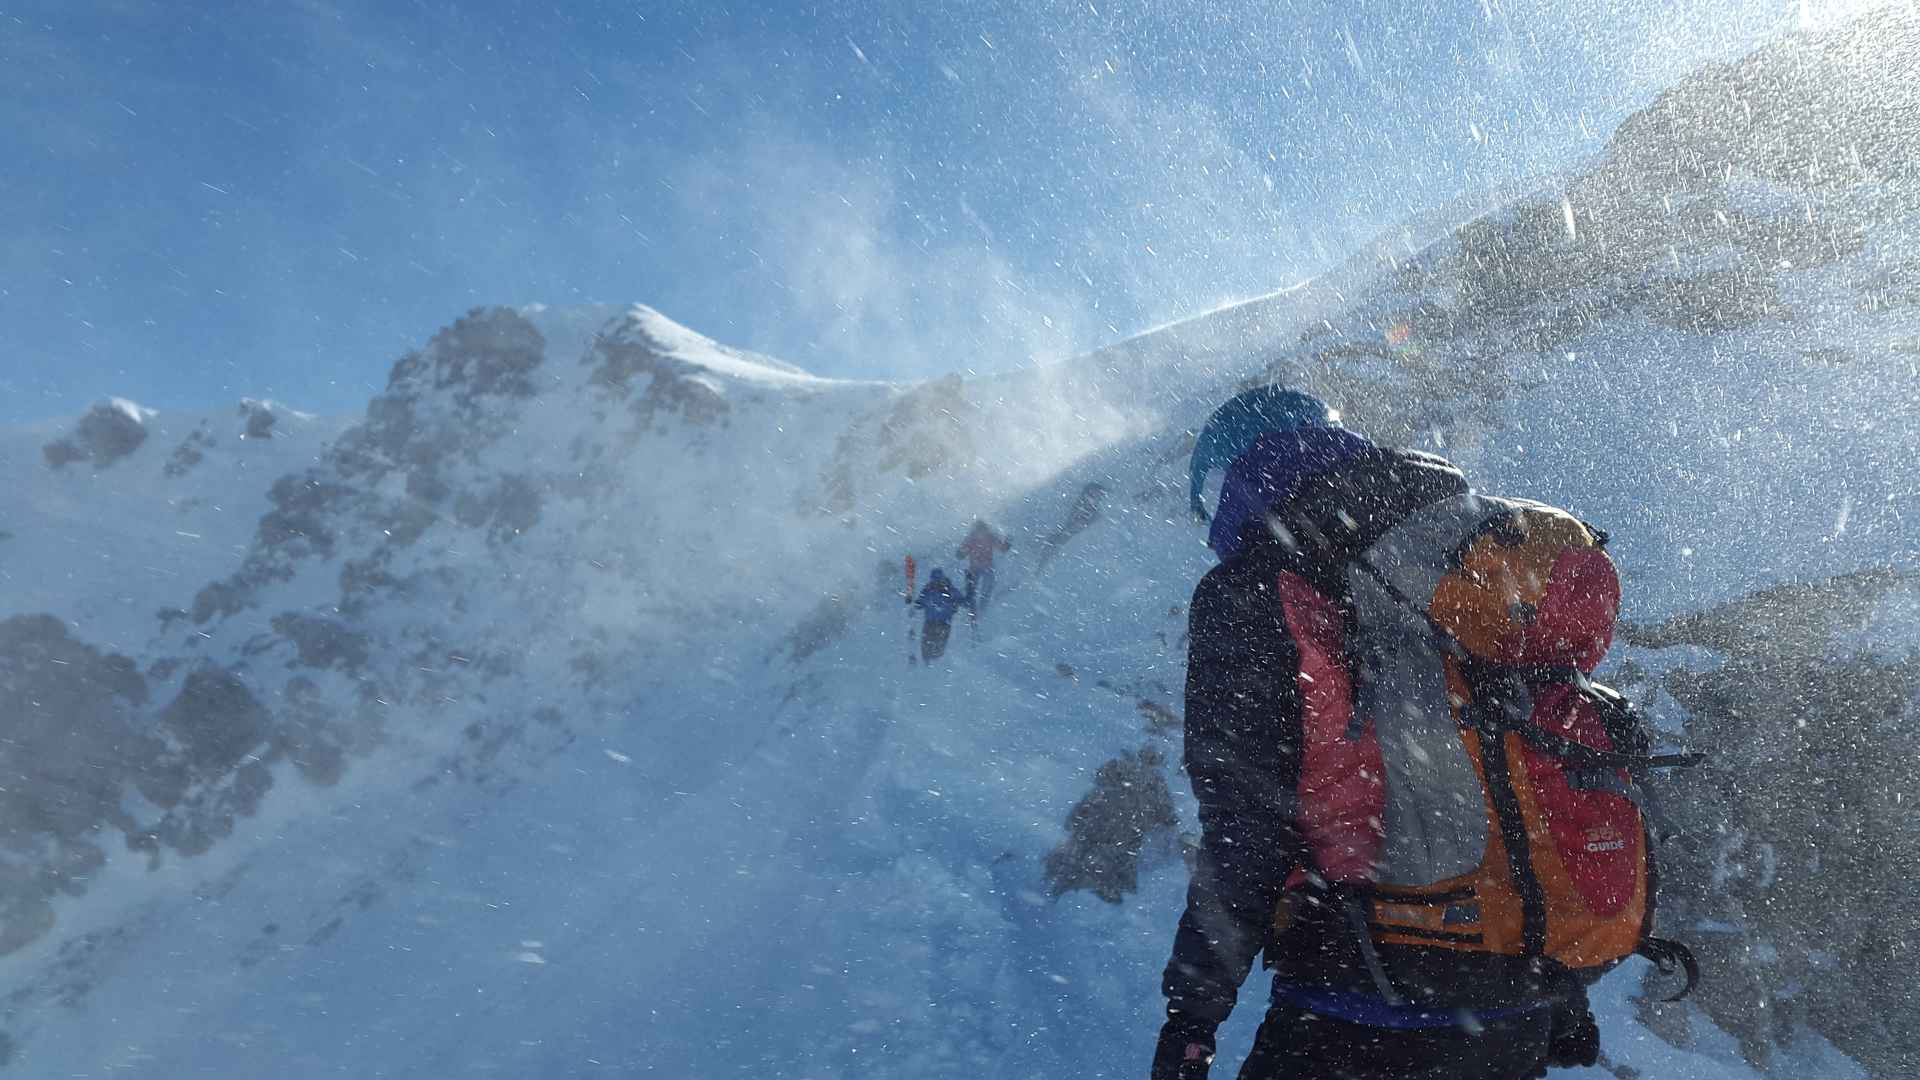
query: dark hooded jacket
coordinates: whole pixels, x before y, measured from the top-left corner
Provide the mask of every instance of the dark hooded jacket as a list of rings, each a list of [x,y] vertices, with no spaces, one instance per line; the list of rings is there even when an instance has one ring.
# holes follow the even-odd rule
[[[1289,633],[1273,582],[1281,571],[1299,575],[1342,606],[1346,563],[1414,510],[1468,489],[1456,468],[1433,455],[1366,445],[1323,472],[1290,478],[1276,503],[1247,517],[1232,544],[1220,545],[1232,553],[1202,579],[1192,595],[1185,707],[1185,764],[1199,807],[1202,835],[1186,906],[1162,984],[1172,1011],[1211,1025],[1226,1019],[1256,955],[1265,947],[1278,979],[1301,985],[1341,985],[1355,981],[1347,968],[1359,962],[1336,948],[1270,948],[1269,930],[1285,881],[1308,857],[1294,814],[1303,738],[1299,688],[1299,649]]]

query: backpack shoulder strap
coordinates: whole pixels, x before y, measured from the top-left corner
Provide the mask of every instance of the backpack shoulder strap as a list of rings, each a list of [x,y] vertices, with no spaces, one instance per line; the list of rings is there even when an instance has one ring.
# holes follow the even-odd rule
[[[1316,560],[1338,566],[1370,549],[1390,530],[1421,509],[1449,498],[1467,494],[1470,489],[1462,472],[1444,459],[1421,452],[1390,448],[1373,448],[1335,469],[1303,478],[1275,524],[1291,534],[1296,545]]]

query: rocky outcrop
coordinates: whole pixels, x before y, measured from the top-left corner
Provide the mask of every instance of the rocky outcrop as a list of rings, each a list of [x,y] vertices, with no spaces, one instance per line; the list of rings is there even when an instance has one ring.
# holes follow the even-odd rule
[[[862,417],[840,436],[824,480],[825,494],[820,503],[807,503],[838,514],[854,507],[858,491],[857,476],[876,471],[873,463],[877,458],[879,473],[896,472],[915,480],[933,476],[950,476],[972,470],[980,462],[977,443],[985,417],[981,406],[972,400],[960,375],[952,375],[915,386],[901,394],[886,411]]]
[[[72,432],[43,446],[43,457],[50,468],[58,469],[75,462],[88,462],[98,469],[104,468],[130,455],[144,443],[148,436],[146,421],[151,414],[140,406],[121,398],[93,406],[80,420]]]
[[[1444,242],[1394,266],[1358,296],[1339,298],[1344,317],[1312,324],[1245,383],[1281,382],[1304,387],[1337,404],[1354,426],[1385,442],[1417,444],[1438,430],[1452,447],[1471,444],[1500,421],[1503,403],[1538,377],[1517,375],[1576,348],[1581,337],[1609,319],[1639,315],[1669,330],[1706,335],[1795,320],[1793,277],[1859,255],[1879,222],[1916,214],[1920,130],[1908,119],[1920,111],[1920,84],[1900,74],[1920,67],[1920,17],[1887,8],[1833,33],[1792,37],[1733,63],[1711,67],[1677,85],[1621,124],[1595,166],[1550,189],[1459,226]],[[1877,313],[1911,306],[1920,295],[1920,267],[1901,247],[1880,253],[1873,279],[1859,282],[1859,311]]]
[[[82,891],[88,875],[106,859],[102,841],[116,833],[131,835],[137,828],[122,807],[123,793],[141,779],[164,748],[140,720],[139,708],[147,701],[148,686],[129,657],[102,651],[73,638],[62,621],[44,614],[0,620],[0,715],[7,718],[0,749],[0,850],[0,956],[12,951],[44,932],[52,923],[51,897]]]
[[[202,424],[176,445],[163,469],[163,474],[169,478],[178,478],[188,474],[205,460],[206,453],[217,444]]]
[[[1619,628],[1622,642],[1653,649],[1692,645],[1730,654],[1742,660],[1784,655],[1820,655],[1840,636],[1866,623],[1891,591],[1912,581],[1911,577],[1891,567],[1877,567],[1815,581],[1776,585],[1701,612],[1681,615],[1653,624],[1626,622]]]
[[[1911,9],[1888,7],[1825,34],[1790,37],[1733,62],[1714,65],[1660,94],[1650,105],[1622,122],[1612,142],[1618,169],[1651,184],[1673,187],[1718,183],[1731,171],[1754,174],[1803,191],[1829,190],[1857,183],[1915,178],[1912,117],[1920,110],[1920,85],[1910,75],[1920,61],[1920,20]]]
[[[1889,655],[1846,643],[1892,591],[1920,584],[1887,568],[1820,581],[1778,586],[1703,612],[1626,630],[1627,641],[1647,647],[1705,649],[1724,658],[1716,667],[1673,669],[1662,683],[1686,715],[1685,742],[1710,754],[1706,765],[1665,781],[1658,794],[1679,835],[1662,854],[1667,929],[1694,944],[1709,975],[1693,998],[1720,1027],[1736,1036],[1747,1059],[1763,1068],[1802,1025],[1810,1026],[1881,1078],[1920,1073],[1920,1034],[1897,1019],[1920,1012],[1920,987],[1895,973],[1906,971],[1920,942],[1920,886],[1910,869],[1920,862],[1920,842],[1907,801],[1920,783],[1920,655]],[[1653,1027],[1675,1041],[1687,1040],[1684,1008],[1647,1005]]]
[[[461,524],[471,528],[487,528],[490,539],[497,543],[506,543],[535,527],[541,520],[543,497],[533,478],[520,474],[506,474],[480,492],[463,492],[453,500],[454,516]]]
[[[238,409],[238,414],[244,423],[241,438],[255,440],[272,438],[278,417],[271,403],[250,399],[243,399]]]
[[[582,363],[592,368],[590,382],[609,398],[623,400],[638,423],[634,433],[650,430],[661,416],[676,415],[699,427],[723,422],[733,409],[718,385],[698,366],[673,356],[670,350],[653,336],[637,313],[629,313],[604,328],[596,337]]]
[[[370,646],[368,637],[341,620],[296,612],[287,612],[275,617],[271,624],[275,635],[294,644],[295,656],[288,664],[316,671],[335,670],[351,675],[364,671],[369,660]]]
[[[476,308],[435,335],[424,352],[410,355],[397,363],[389,379],[388,394],[415,393],[428,387],[451,400],[461,412],[473,413],[489,399],[526,399],[535,394],[531,375],[545,361],[545,339],[531,322],[509,308]]]
[[[1134,752],[1125,752],[1099,767],[1091,790],[1070,809],[1066,824],[1068,838],[1046,856],[1044,870],[1051,894],[1056,897],[1077,889],[1089,890],[1102,900],[1117,904],[1137,889],[1142,855],[1151,847],[1176,841],[1178,823],[1160,751],[1149,746]]]
[[[197,855],[231,832],[238,818],[254,813],[273,781],[267,757],[275,720],[244,680],[230,669],[206,665],[189,673],[177,695],[159,714],[159,728],[167,744],[140,778],[140,792],[164,811],[158,821],[143,827],[133,841],[135,847],[153,852],[163,846],[185,855]]]
[[[802,662],[839,641],[846,635],[853,612],[846,591],[825,596],[789,635],[782,646],[787,656],[794,663]]]
[[[531,322],[510,308],[476,308],[433,337],[424,351],[406,354],[393,366],[386,389],[369,402],[364,421],[339,439],[331,458],[343,477],[395,469],[432,472],[472,454],[508,429],[517,411],[509,406],[536,396],[533,374],[545,360],[545,339]]]
[[[381,569],[392,551],[413,543],[441,514],[489,525],[492,538],[505,541],[538,523],[541,496],[520,477],[497,478],[487,492],[457,491],[451,475],[512,430],[519,403],[536,395],[532,374],[545,361],[545,342],[536,326],[509,308],[479,308],[437,333],[424,351],[408,354],[395,364],[386,390],[368,403],[365,420],[345,433],[317,466],[278,479],[270,492],[271,509],[259,521],[254,542],[238,571],[199,590],[190,611],[197,624],[251,608],[264,587],[291,578],[300,562],[335,558],[346,534],[371,544],[374,551],[343,570],[343,606],[370,587],[393,580]],[[247,414],[251,429],[264,405]]]

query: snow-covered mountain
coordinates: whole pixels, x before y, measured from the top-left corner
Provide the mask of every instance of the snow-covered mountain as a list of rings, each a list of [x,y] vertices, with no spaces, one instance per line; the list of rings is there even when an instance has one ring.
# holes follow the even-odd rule
[[[9,718],[0,853],[0,1057],[22,1075],[237,1076],[1141,1076],[1158,1023],[1158,978],[1185,887],[1177,837],[1155,825],[1133,860],[1091,870],[1122,902],[1057,889],[1067,813],[1106,770],[1151,789],[1177,755],[1185,599],[1211,558],[1185,512],[1189,432],[1232,389],[1276,378],[1322,393],[1363,431],[1451,453],[1488,489],[1567,505],[1613,532],[1639,637],[1619,655],[1677,737],[1736,738],[1741,712],[1700,704],[1727,641],[1672,621],[1766,588],[1878,568],[1888,583],[1847,627],[1849,650],[1914,648],[1920,429],[1920,135],[1920,21],[1893,11],[1825,37],[1796,38],[1687,80],[1622,125],[1605,155],[1564,181],[1436,235],[1396,234],[1327,277],[1052,367],[911,385],[831,381],[715,343],[649,309],[475,309],[400,361],[361,419],[328,421],[262,401],[181,417],[114,400],[72,420],[0,437],[0,707]],[[1863,1033],[1812,1007],[1754,1034],[1726,994],[1664,1012],[1642,1001],[1637,962],[1601,984],[1608,1074],[1653,1077],[1864,1074],[1903,1075],[1920,1059],[1892,1024]],[[1001,522],[1014,540],[994,609],[934,668],[909,667],[900,559],[941,565],[976,514]],[[1706,871],[1676,909],[1674,931],[1732,934],[1750,954],[1774,948],[1763,880],[1735,911],[1716,905],[1734,874]],[[1868,943],[1789,973],[1821,1001],[1877,977]],[[1791,801],[1800,771],[1788,754],[1715,779],[1760,805]],[[1870,901],[1835,884],[1834,917],[1916,896],[1891,875]],[[1249,1003],[1222,1038],[1245,1048],[1256,1009]],[[1892,805],[1862,812],[1904,836]],[[1688,847],[1697,861],[1752,847]]]

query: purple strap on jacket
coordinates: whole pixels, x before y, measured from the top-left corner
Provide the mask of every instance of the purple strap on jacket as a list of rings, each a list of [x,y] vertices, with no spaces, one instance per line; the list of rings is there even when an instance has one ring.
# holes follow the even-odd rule
[[[1293,986],[1276,982],[1273,989],[1273,998],[1285,1001],[1315,1015],[1359,1025],[1400,1030],[1436,1029],[1460,1026],[1468,1021],[1484,1023],[1522,1015],[1550,1007],[1544,1004],[1471,1010],[1455,1009],[1436,1009],[1391,1004],[1377,996],[1364,993]]]

